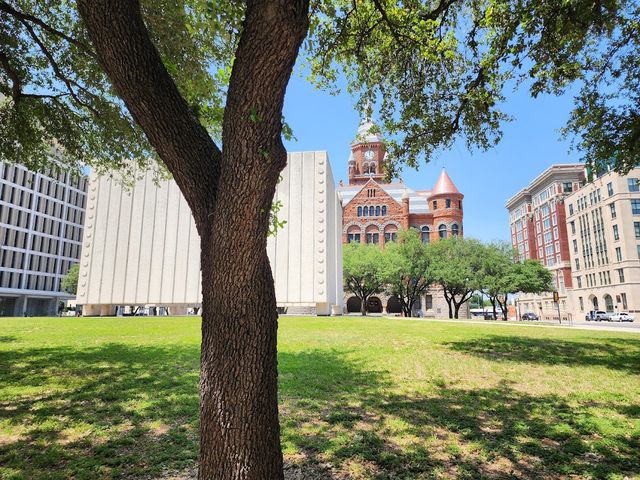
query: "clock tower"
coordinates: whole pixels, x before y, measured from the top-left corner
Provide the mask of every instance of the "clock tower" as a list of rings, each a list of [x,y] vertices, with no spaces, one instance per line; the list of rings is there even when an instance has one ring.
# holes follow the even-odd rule
[[[385,145],[378,131],[377,127],[370,118],[364,118],[358,129],[356,138],[351,145],[351,154],[349,158],[348,170],[349,174],[349,185],[355,185],[364,184],[372,179],[379,183],[384,181],[383,161],[386,152]]]

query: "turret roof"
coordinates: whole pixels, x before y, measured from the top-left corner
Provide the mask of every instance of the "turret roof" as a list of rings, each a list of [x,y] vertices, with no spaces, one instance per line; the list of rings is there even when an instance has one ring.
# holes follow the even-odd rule
[[[443,169],[432,191],[431,190],[431,195],[454,194],[460,194],[459,190],[457,189],[452,180],[444,168]]]

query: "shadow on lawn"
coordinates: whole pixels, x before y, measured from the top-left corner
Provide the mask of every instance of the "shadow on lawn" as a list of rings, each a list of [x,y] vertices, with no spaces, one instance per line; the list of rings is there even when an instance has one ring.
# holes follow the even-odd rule
[[[156,347],[109,344],[93,348],[48,348],[0,352],[0,425],[9,426],[0,432],[0,464],[6,469],[5,476],[10,479],[127,478],[152,478],[167,470],[179,470],[192,465],[196,458],[199,350],[196,346],[178,346]]]
[[[603,338],[593,342],[565,341],[556,339],[515,336],[486,335],[481,338],[477,338],[444,344],[453,349],[465,353],[471,354],[495,361],[529,362],[542,364],[576,366],[601,366],[609,369],[625,371],[634,374],[640,374],[640,340],[633,338]]]
[[[392,380],[386,371],[371,371],[348,351],[317,350],[279,353],[282,441],[289,458],[301,472],[313,472],[312,479],[375,478],[557,478],[562,476],[597,477],[640,472],[638,433],[625,432],[625,426],[637,416],[639,405],[621,407],[604,431],[593,414],[593,409],[609,408],[595,403],[571,405],[557,396],[529,396],[504,383],[494,388],[467,390],[443,384],[432,396],[394,394]],[[54,348],[0,352],[0,422],[8,422],[15,434],[4,435],[0,429],[0,465],[6,469],[8,479],[124,478],[145,480],[192,467],[197,455],[198,375],[199,349],[195,346],[148,347],[111,344],[88,349]],[[16,396],[6,400],[12,389]]]

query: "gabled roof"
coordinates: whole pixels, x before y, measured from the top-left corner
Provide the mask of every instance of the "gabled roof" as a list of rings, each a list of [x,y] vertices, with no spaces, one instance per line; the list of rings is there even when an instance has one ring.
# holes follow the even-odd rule
[[[409,208],[410,214],[426,214],[430,213],[428,202],[428,196],[423,192],[418,192],[408,187],[403,183],[380,184],[372,179],[363,185],[354,185],[341,187],[337,188],[344,208],[355,198],[359,192],[366,188],[370,188],[373,186],[381,188],[386,193],[395,201],[401,205],[403,196],[406,194],[409,198]]]
[[[457,189],[449,175],[447,173],[445,169],[443,169],[432,191],[431,190],[431,195],[454,194],[460,194],[459,190]]]

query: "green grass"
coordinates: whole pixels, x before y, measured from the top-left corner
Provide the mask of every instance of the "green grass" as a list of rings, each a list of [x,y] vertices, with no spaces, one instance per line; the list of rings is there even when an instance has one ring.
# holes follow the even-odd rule
[[[280,401],[283,451],[290,467],[314,473],[314,478],[352,479],[493,478],[640,478],[640,335],[565,329],[355,318],[282,318],[280,324]],[[56,319],[0,319],[0,479],[144,479],[168,477],[193,466],[197,456],[199,318]]]

